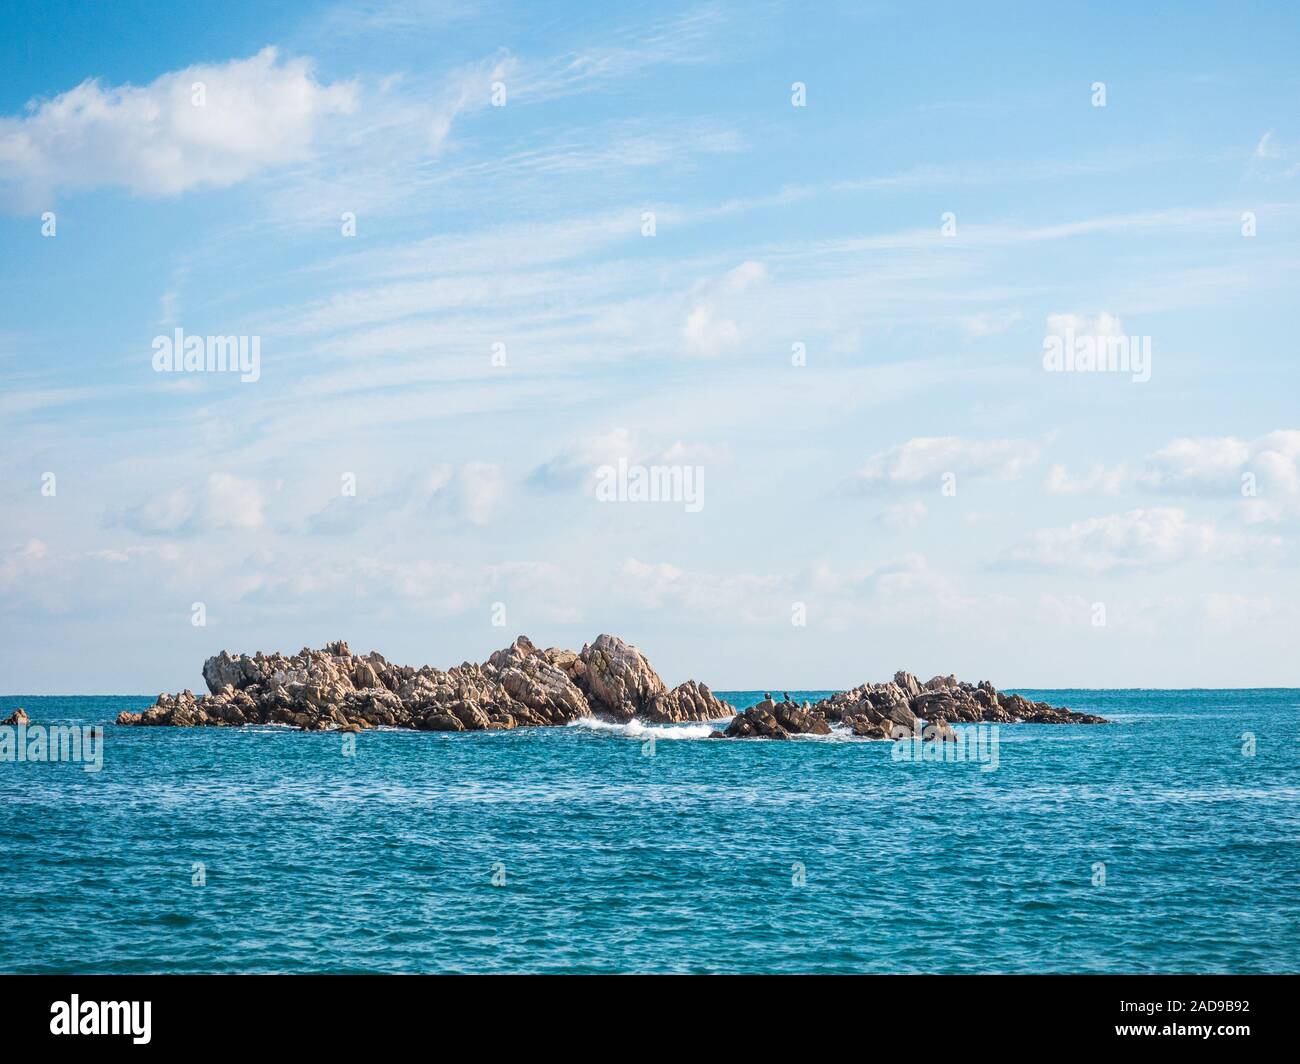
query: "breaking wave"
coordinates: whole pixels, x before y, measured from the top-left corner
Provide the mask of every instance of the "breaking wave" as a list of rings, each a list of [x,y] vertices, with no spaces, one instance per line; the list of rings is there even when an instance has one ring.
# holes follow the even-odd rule
[[[619,737],[633,739],[643,739],[653,735],[656,739],[706,739],[716,730],[711,724],[705,723],[675,724],[647,724],[634,719],[626,723],[617,723],[589,717],[579,719],[566,725],[566,727],[611,734]]]

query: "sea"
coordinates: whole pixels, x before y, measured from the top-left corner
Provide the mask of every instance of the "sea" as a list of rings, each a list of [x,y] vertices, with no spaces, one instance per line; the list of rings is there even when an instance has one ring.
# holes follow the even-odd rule
[[[0,973],[733,973],[1247,973],[1300,971],[1300,690],[1021,690],[1026,696],[1109,718],[1102,726],[1008,725],[983,734],[983,759],[927,761],[892,743],[835,735],[781,741],[708,739],[716,725],[624,726],[588,721],[565,727],[468,734],[374,731],[354,737],[279,728],[124,728],[111,723],[120,711],[145,709],[152,696],[0,697],[0,720],[23,705],[36,725],[104,725],[101,764],[0,759],[0,891],[9,915],[0,943]],[[741,709],[762,693],[716,692]]]

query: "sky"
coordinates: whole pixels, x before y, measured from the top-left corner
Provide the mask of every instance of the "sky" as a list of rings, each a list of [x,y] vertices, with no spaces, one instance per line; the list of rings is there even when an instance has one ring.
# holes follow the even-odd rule
[[[912,671],[1020,687],[1299,686],[1300,423],[1295,305],[1300,286],[1300,11],[1280,4],[747,4],[159,3],[4,3],[0,19],[0,690],[10,693],[154,693],[202,686],[201,661],[217,651],[294,651],[338,638],[408,664],[477,662],[518,635],[574,649],[608,631],[637,644],[670,684],[693,676],[718,689],[829,689]],[[244,337],[245,372],[166,363],[180,337]],[[657,477],[666,498],[640,499],[637,486]]]

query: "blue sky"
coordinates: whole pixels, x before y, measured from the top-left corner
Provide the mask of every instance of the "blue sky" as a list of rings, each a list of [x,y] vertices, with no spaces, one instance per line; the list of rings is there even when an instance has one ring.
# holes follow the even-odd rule
[[[1030,5],[472,5],[377,1],[364,4],[6,4],[0,27],[0,606],[4,689],[15,692],[151,692],[197,685],[202,658],[222,648],[291,650],[340,637],[399,661],[448,665],[484,656],[524,631],[540,644],[577,646],[606,630],[636,641],[671,683],[693,675],[719,688],[847,686],[904,668],[1022,686],[1294,686],[1300,441],[1294,308],[1300,255],[1300,14],[1273,4]],[[261,376],[154,372],[152,343],[179,328],[189,335],[258,337]],[[616,462],[703,471],[703,505],[601,501],[596,471]],[[1150,375],[1045,371],[1044,341],[1066,335],[1149,343]]]

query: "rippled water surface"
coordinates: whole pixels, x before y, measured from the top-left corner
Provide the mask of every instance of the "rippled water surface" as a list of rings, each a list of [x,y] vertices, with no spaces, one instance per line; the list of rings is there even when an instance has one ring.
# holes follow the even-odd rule
[[[707,740],[708,726],[640,729],[594,725],[465,735],[389,732],[359,735],[354,757],[343,756],[343,737],[278,729],[135,729],[106,726],[103,771],[91,774],[74,764],[0,763],[0,884],[10,917],[0,944],[0,972],[860,971],[953,972],[1297,971],[1300,967],[1300,690],[1167,692],[1023,692],[1116,721],[1105,727],[1010,726],[1000,729],[996,771],[975,764],[895,761],[890,744],[833,738],[785,742]],[[3,698],[0,719],[22,704],[36,723],[111,721],[120,710],[145,708],[151,697]],[[719,693],[741,707],[761,695]],[[1255,735],[1256,756],[1243,756],[1244,732]],[[195,863],[203,864],[206,883],[193,886]]]

